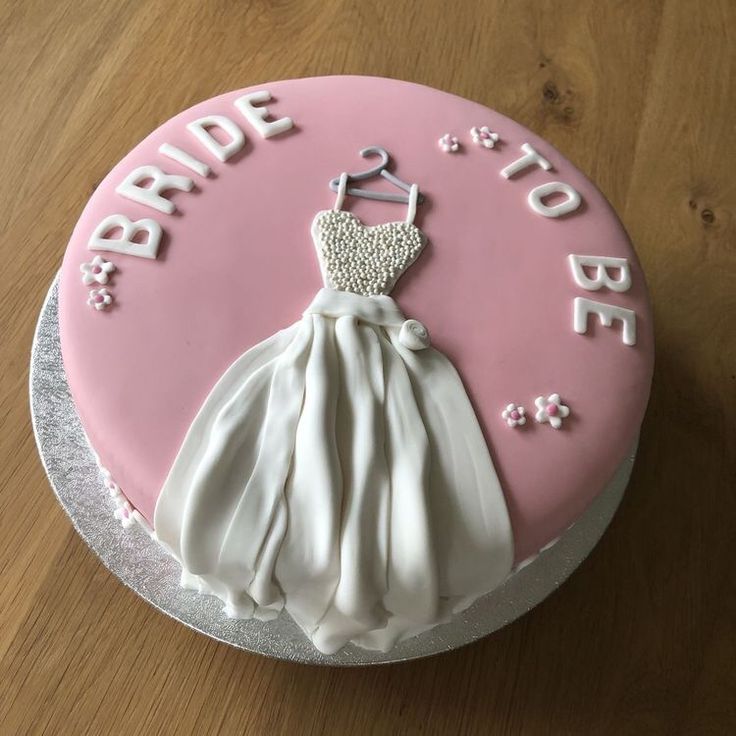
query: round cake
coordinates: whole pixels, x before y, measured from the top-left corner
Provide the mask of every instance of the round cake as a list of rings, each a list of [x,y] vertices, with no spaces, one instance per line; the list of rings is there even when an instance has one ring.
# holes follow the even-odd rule
[[[137,145],[101,182],[82,214],[65,253],[59,284],[59,326],[65,370],[79,416],[125,525],[139,521],[182,565],[182,585],[223,600],[224,614],[242,619],[290,615],[321,652],[334,653],[349,642],[380,651],[441,623],[494,589],[579,519],[634,447],[648,398],[653,362],[652,321],[644,277],[630,241],[603,194],[554,148],[520,125],[482,105],[420,85],[380,78],[339,76],[274,82],[216,97],[175,116]]]

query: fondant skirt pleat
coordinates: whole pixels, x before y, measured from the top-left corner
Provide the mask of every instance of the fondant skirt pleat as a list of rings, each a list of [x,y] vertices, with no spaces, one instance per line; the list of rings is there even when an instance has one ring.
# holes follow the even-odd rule
[[[158,499],[154,521],[156,536],[182,564],[184,585],[221,597],[230,616],[272,618],[284,607],[320,650],[331,654],[349,642],[381,651],[444,620],[502,582],[511,570],[514,544],[504,498],[479,425],[458,375],[449,361],[435,349],[410,350],[399,337],[404,318],[391,297],[365,297],[323,289],[299,322],[253,348],[235,361],[215,385],[191,426]]]

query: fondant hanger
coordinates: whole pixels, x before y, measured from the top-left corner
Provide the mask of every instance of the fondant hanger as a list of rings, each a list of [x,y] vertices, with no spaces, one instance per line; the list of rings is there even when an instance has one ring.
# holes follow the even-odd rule
[[[370,146],[360,151],[360,155],[365,158],[378,155],[381,159],[380,163],[362,172],[352,173],[347,174],[348,182],[362,181],[380,175],[399,188],[408,193],[410,192],[411,186],[386,169],[391,159],[388,153],[383,147]],[[380,201],[388,201],[409,204],[409,196],[377,191],[366,190],[355,187],[350,187],[345,192],[350,195]],[[334,193],[339,191],[340,176],[330,180],[329,186]],[[424,200],[424,196],[419,192],[416,202],[420,205]]]

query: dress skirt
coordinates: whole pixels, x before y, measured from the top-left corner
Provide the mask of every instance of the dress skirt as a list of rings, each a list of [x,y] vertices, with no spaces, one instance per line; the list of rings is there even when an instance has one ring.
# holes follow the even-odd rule
[[[407,337],[406,320],[393,299],[322,289],[298,322],[245,352],[228,368],[209,394],[188,432],[159,497],[154,522],[157,537],[183,566],[182,584],[221,598],[230,617],[269,619],[285,608],[319,650],[332,654],[347,643],[386,651],[399,641],[440,623],[499,585],[510,572],[514,556],[512,533],[504,497],[478,422],[456,370],[440,352]]]

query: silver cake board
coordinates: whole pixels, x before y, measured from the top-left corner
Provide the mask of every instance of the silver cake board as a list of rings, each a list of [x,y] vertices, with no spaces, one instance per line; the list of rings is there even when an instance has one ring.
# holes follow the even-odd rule
[[[285,612],[273,621],[237,620],[226,618],[220,600],[180,588],[180,565],[137,523],[125,529],[114,515],[115,503],[104,486],[103,479],[76,412],[62,364],[58,317],[58,276],[49,290],[41,312],[33,343],[30,377],[30,404],[36,442],[51,485],[78,533],[112,573],[155,608],[205,635],[247,651],[294,662],[338,666],[350,666],[400,662],[448,651],[479,639],[503,627],[529,611],[560,586],[594,548],[610,522],[620,502],[632,470],[636,449],[619,467],[613,479],[578,520],[557,541],[514,572],[502,586],[482,598],[451,621],[402,642],[386,653],[363,649],[350,644],[332,656],[321,654]]]

